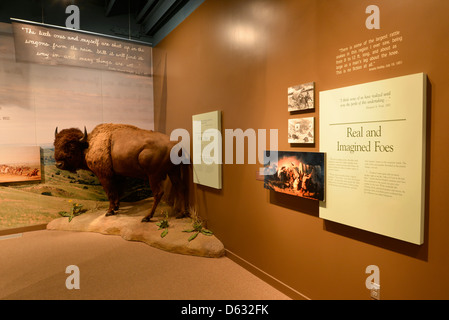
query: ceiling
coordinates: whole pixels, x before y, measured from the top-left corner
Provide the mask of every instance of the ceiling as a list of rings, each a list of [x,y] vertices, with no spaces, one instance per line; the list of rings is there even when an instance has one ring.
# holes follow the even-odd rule
[[[140,33],[153,39],[159,38],[160,34],[163,30],[170,31],[180,23],[204,1],[192,0],[112,0],[105,0],[105,16],[121,15],[125,15],[130,12],[136,24],[140,26],[139,31]]]
[[[65,13],[66,6],[74,4],[80,8],[80,20],[81,30],[88,31],[146,42],[155,46],[200,5],[206,0],[77,0],[13,0],[9,1],[1,0],[0,5],[0,22],[10,22],[10,18],[14,18],[65,27],[65,21],[70,14]]]

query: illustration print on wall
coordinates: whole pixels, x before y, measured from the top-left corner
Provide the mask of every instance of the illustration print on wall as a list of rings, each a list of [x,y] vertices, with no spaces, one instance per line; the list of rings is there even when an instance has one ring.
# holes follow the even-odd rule
[[[37,181],[41,180],[41,170],[40,151],[40,147],[30,146],[32,147],[0,147],[0,183],[31,181]]]
[[[311,199],[324,201],[325,189],[324,179],[325,175],[324,153],[306,152],[265,151],[265,156],[264,179],[264,186],[266,189],[301,197]],[[270,159],[276,159],[272,152],[277,153],[277,161],[273,162]]]
[[[314,129],[315,117],[306,117],[308,118],[288,119],[288,143],[313,144],[315,141],[314,136]]]
[[[314,109],[315,105],[314,100],[314,86],[315,88],[314,82],[308,83],[291,87],[288,88],[288,111],[293,112]]]

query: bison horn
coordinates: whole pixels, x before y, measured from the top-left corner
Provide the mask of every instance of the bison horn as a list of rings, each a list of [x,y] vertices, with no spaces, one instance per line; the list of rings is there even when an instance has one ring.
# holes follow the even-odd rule
[[[55,138],[58,133],[58,127],[56,127],[55,132]]]
[[[80,142],[85,143],[83,142],[87,142],[88,136],[87,130],[85,126],[84,128],[84,132],[83,136],[80,140]]]

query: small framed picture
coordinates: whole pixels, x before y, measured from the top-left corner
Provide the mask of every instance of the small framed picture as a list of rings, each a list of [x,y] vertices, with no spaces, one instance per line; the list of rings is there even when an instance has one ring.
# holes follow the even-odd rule
[[[315,117],[306,117],[308,118],[288,119],[288,143],[311,144],[315,143],[315,132],[314,128],[315,122]]]
[[[308,110],[312,110],[315,108],[314,89],[315,85],[314,82],[304,84],[300,85],[291,87],[288,88],[288,111],[291,112],[301,111]]]

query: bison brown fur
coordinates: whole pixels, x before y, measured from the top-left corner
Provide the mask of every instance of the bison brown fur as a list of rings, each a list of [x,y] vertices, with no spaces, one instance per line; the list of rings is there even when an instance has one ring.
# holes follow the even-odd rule
[[[170,141],[169,137],[161,133],[140,129],[134,126],[118,124],[100,124],[89,135],[84,128],[84,133],[80,130],[75,128],[62,130],[61,132],[55,131],[55,158],[57,168],[74,172],[80,169],[90,170],[97,176],[109,199],[109,206],[106,216],[115,215],[119,207],[119,201],[124,177],[138,178],[147,180],[153,193],[154,201],[152,209],[141,221],[148,222],[152,218],[159,203],[164,194],[164,182],[168,177],[171,183],[170,198],[175,200],[175,209],[180,212],[182,217],[188,215],[188,174],[185,164],[176,165],[171,162],[170,153],[176,142]]]

